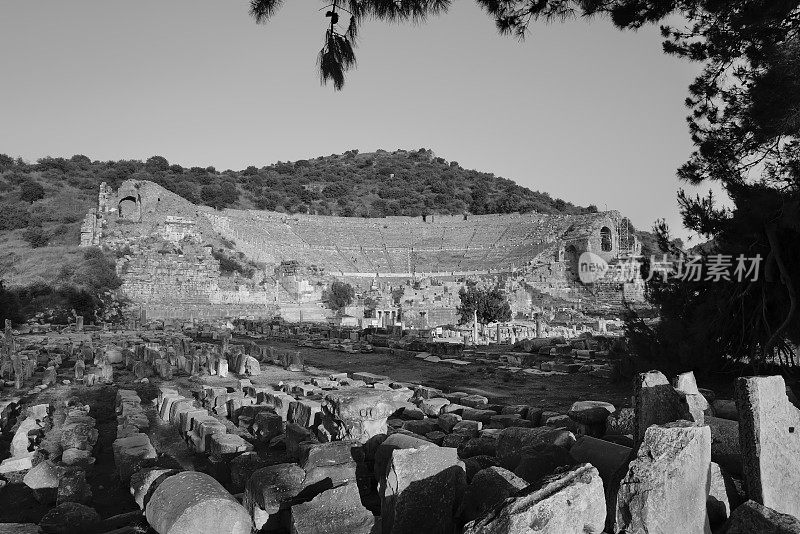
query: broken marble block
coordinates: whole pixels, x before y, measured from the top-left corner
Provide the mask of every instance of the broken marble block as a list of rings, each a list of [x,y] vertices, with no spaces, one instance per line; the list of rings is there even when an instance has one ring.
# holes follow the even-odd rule
[[[679,532],[687,534],[711,534],[706,506],[708,490],[711,447],[711,435],[709,427],[686,421],[679,421],[661,426],[648,427],[635,459],[631,461],[626,475],[620,484],[616,506],[616,532]]]
[[[146,518],[151,527],[160,534],[250,534],[252,529],[252,521],[246,509],[218,482],[207,474],[192,471],[180,473],[170,476],[160,483],[153,493],[146,507]]]
[[[660,371],[650,371],[638,375],[634,385],[634,404],[635,416],[634,441],[636,448],[641,443],[648,428],[653,425],[661,425],[680,420],[694,421],[686,403],[681,396],[672,386],[665,376]]]
[[[738,378],[736,385],[736,404],[739,416],[739,429],[743,469],[749,496],[753,500],[777,512],[800,518],[800,421],[800,411],[788,399],[784,380],[782,376]]]
[[[387,432],[387,418],[394,413],[403,402],[407,402],[411,395],[410,391],[404,392],[400,390],[378,391],[364,388],[331,392],[326,395],[322,408],[322,423],[334,440],[345,439],[354,439],[364,443],[371,437]]]
[[[344,485],[330,489],[317,495],[310,501],[296,505],[291,508],[291,533],[296,534],[371,534],[375,525],[375,518],[371,512],[362,505],[358,488],[355,484],[349,483]]]
[[[152,467],[139,470],[131,476],[130,485],[130,492],[140,509],[145,510],[147,502],[149,501],[150,497],[160,483],[170,476],[177,474],[180,471],[173,469],[167,469]]]
[[[153,466],[158,456],[147,435],[139,433],[123,438],[119,438],[113,442],[112,447],[114,456],[114,460],[118,474],[123,483],[127,484],[133,474],[143,468]]]
[[[577,424],[577,435],[588,435],[592,437],[602,437],[605,433],[607,418],[616,411],[614,405],[606,402],[598,401],[578,401],[573,403],[567,414],[571,420]]]
[[[462,521],[470,522],[484,515],[497,504],[528,486],[528,482],[517,476],[513,473],[501,467],[492,466],[477,472],[473,477],[465,493],[459,515]]]
[[[502,430],[498,436],[497,445],[497,457],[501,459],[510,457],[520,452],[523,448],[531,446],[538,446],[557,445],[563,447],[568,450],[575,443],[575,436],[569,431],[562,428],[543,427],[531,428],[511,427]]]
[[[280,511],[290,509],[297,494],[302,490],[305,471],[294,463],[284,463],[261,468],[252,473],[246,484],[243,500],[243,505],[251,517],[256,530],[262,529],[265,525],[274,527],[278,526]]]
[[[466,484],[466,475],[464,465],[458,458],[456,449],[433,446],[419,448],[399,449],[393,450],[385,474],[385,483],[381,489],[381,530],[383,534],[416,534],[422,532],[451,532],[454,528],[455,522],[454,517],[461,502]]]
[[[463,534],[525,534],[533,532],[540,534],[588,533],[602,533],[606,516],[606,507],[602,483],[597,470],[589,464],[581,464],[565,470],[528,487],[502,502],[481,518],[466,524]]]

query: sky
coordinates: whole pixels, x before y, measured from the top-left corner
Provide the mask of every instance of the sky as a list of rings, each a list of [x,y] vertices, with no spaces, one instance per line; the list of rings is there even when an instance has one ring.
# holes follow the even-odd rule
[[[696,190],[678,181],[674,172],[692,152],[683,102],[699,66],[663,54],[657,27],[622,33],[604,19],[535,25],[525,42],[497,34],[493,21],[472,2],[456,1],[448,13],[418,25],[367,21],[360,32],[356,70],[349,73],[343,91],[320,85],[316,62],[326,26],[322,2],[288,0],[268,25],[257,25],[249,16],[246,0],[138,0],[132,3],[115,0],[0,0],[0,152],[32,161],[44,156],[86,155],[97,160],[141,159],[159,154],[180,165],[237,169],[338,153],[355,148],[361,151],[430,148],[439,156],[468,168],[491,173],[580,205],[595,204],[600,209],[618,209],[642,229],[649,229],[656,218],[666,218],[676,236],[688,237],[681,225],[675,193],[681,187]]]

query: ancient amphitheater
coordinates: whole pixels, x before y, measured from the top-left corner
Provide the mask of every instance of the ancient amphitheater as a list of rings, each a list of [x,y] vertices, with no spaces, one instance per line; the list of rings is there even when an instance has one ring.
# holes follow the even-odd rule
[[[120,259],[118,267],[128,296],[154,317],[183,313],[187,317],[233,316],[240,315],[261,317],[275,314],[292,315],[290,308],[319,300],[319,291],[298,292],[298,275],[346,279],[358,285],[383,281],[434,278],[438,280],[487,277],[505,273],[525,273],[544,290],[574,285],[578,255],[589,250],[609,261],[632,252],[637,242],[620,233],[623,217],[614,211],[579,216],[532,214],[362,218],[305,215],[251,210],[215,210],[205,206],[197,206],[151,182],[126,181],[116,192],[101,184],[98,207],[85,217],[81,240],[82,246],[101,245],[116,251]],[[250,281],[221,278],[218,261],[211,250],[227,250],[259,267],[260,274]],[[320,318],[319,301],[306,312],[305,319],[314,320]],[[162,243],[169,242],[175,247],[167,251]]]

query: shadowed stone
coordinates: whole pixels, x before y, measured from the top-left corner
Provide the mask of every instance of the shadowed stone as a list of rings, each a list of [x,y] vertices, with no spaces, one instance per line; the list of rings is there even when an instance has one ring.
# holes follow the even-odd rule
[[[467,522],[479,518],[497,504],[526,487],[528,483],[511,472],[500,467],[489,467],[475,474],[466,490],[459,515],[463,521]]]
[[[291,507],[292,501],[303,488],[303,481],[306,475],[305,471],[297,465],[289,463],[285,463],[266,467],[256,470],[250,477],[247,482],[243,500],[243,506],[250,515],[257,530],[262,528],[267,522],[276,517],[281,509],[287,509]]]
[[[502,430],[498,436],[497,445],[497,458],[503,459],[511,456],[519,452],[525,447],[555,445],[561,446],[568,450],[575,441],[574,435],[569,431],[564,429],[547,427],[529,428],[510,427]]]
[[[144,510],[152,494],[161,482],[170,476],[177,474],[179,471],[173,469],[151,468],[147,468],[138,471],[132,475],[130,483],[130,491],[140,509]]]
[[[679,393],[675,390],[664,375],[657,370],[638,374],[634,389],[634,405],[636,424],[634,431],[634,441],[637,447],[643,439],[646,431],[651,425],[663,425],[674,421],[683,420],[692,421],[694,420],[686,404]]]
[[[459,460],[455,449],[432,446],[428,447],[393,450],[385,474],[385,481],[381,493],[381,529],[384,534],[417,534],[423,532],[451,532],[454,527],[454,515],[462,499],[466,481],[464,466]]]
[[[88,534],[94,532],[101,520],[100,516],[94,509],[80,503],[68,502],[59,505],[47,512],[42,518],[40,522],[40,527],[43,532],[49,534]]]
[[[722,530],[726,534],[800,534],[800,520],[793,516],[777,512],[752,500],[748,501],[736,508]]]

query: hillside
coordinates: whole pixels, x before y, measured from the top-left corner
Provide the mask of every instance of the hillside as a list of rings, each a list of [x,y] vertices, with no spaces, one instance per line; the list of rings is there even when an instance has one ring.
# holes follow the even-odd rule
[[[185,168],[156,155],[144,162],[127,160],[100,162],[79,154],[70,158],[43,158],[32,164],[0,154],[0,278],[15,287],[36,282],[55,283],[80,263],[82,257],[77,248],[82,217],[96,205],[99,183],[105,182],[114,189],[126,179],[151,180],[194,203],[220,208],[263,209],[294,213],[348,216],[369,216],[441,214],[530,212],[577,214],[597,211],[595,207],[584,208],[520,186],[509,180],[486,173],[464,169],[455,162],[448,162],[425,149],[414,151],[359,153],[356,149],[345,153],[292,162],[280,162],[261,168],[251,166],[239,171],[195,167]]]

